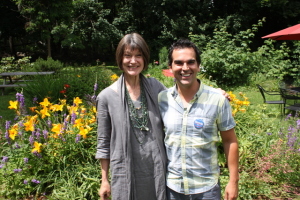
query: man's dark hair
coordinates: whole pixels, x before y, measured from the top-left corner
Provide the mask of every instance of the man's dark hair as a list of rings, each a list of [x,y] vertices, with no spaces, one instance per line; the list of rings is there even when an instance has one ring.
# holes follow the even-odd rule
[[[198,49],[194,43],[187,39],[180,39],[173,43],[169,49],[168,54],[168,66],[171,66],[173,61],[172,54],[175,49],[179,49],[190,48],[194,49],[196,56],[196,60],[198,65],[200,65],[201,61],[200,56],[201,53],[199,49]]]

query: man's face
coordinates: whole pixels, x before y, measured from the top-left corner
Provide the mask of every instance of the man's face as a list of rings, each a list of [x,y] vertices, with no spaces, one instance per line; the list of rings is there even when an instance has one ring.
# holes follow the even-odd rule
[[[195,84],[199,84],[197,82],[197,74],[200,70],[199,65],[196,60],[196,57],[195,52],[193,48],[186,48],[182,49],[174,49],[173,53],[172,54],[173,61],[170,67],[171,68],[175,78],[179,87],[189,88]]]

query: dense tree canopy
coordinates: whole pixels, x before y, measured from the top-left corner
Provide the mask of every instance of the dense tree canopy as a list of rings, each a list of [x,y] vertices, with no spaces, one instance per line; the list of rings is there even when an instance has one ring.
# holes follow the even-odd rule
[[[187,0],[183,1],[173,0],[89,0],[50,0],[46,1],[24,0],[1,0],[0,7],[2,13],[0,23],[0,37],[1,57],[5,52],[14,55],[18,52],[26,52],[30,54],[43,57],[47,56],[67,61],[87,61],[91,62],[97,59],[104,61],[111,61],[117,44],[122,35],[132,32],[137,32],[143,35],[151,49],[153,59],[157,59],[159,50],[165,46],[169,46],[173,40],[183,37],[187,37],[192,33],[203,37],[202,43],[203,47],[213,34],[213,30],[219,25],[218,19],[224,20],[227,26],[227,31],[233,34],[248,29],[259,20],[265,17],[266,21],[253,39],[251,48],[256,48],[263,43],[262,36],[292,25],[299,23],[300,9],[300,2],[296,0],[240,0],[236,1],[228,0]]]

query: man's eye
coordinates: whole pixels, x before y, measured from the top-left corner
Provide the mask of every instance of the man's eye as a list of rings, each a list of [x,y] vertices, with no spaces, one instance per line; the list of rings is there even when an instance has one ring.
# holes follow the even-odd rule
[[[182,64],[183,66],[183,62],[177,61],[173,62],[177,65],[181,66]]]
[[[195,63],[195,60],[191,60],[193,61],[188,61],[188,65],[191,65]]]

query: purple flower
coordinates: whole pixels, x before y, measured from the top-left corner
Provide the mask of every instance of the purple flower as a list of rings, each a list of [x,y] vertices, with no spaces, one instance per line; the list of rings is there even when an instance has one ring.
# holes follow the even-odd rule
[[[76,117],[76,113],[74,111],[71,115],[71,124],[75,124]]]
[[[28,181],[26,180],[23,181],[24,184],[28,184]]]
[[[18,173],[22,171],[22,169],[14,169],[13,171],[16,173]]]
[[[35,134],[37,140],[40,141],[40,129],[38,127],[37,130]]]
[[[23,121],[19,121],[18,124],[19,127],[24,127]]]
[[[43,135],[45,140],[47,140],[48,136],[48,131],[47,130],[43,130]]]
[[[286,118],[285,117],[285,121],[289,119],[291,119],[289,118],[293,115],[292,114],[288,114]]]
[[[36,104],[38,100],[37,96],[36,98],[35,96],[33,99],[33,104]]]
[[[272,135],[272,133],[271,132],[267,132],[267,135]]]
[[[11,121],[6,121],[5,126],[6,130],[8,130],[10,126]]]
[[[5,132],[5,137],[7,140],[10,145],[10,139],[8,131]]]
[[[19,93],[17,93],[16,96],[17,101],[20,103],[21,107],[25,107],[25,99],[23,94]]]
[[[0,116],[0,120],[1,119],[4,117]]]
[[[81,137],[80,133],[79,135],[78,133],[75,139],[75,142],[78,143],[80,141]]]
[[[94,86],[94,91],[96,91],[98,87],[98,84],[96,82]]]
[[[63,134],[59,134],[60,139],[64,142],[67,140],[61,135]]]
[[[30,135],[29,140],[30,144],[33,145],[34,141],[34,139],[32,135]]]
[[[42,158],[42,155],[36,151],[34,151],[33,154],[39,158]]]
[[[35,179],[34,178],[31,182],[38,184],[41,182]]]
[[[25,164],[28,163],[28,159],[29,160],[26,156],[24,159],[24,162]]]
[[[1,170],[4,166],[4,164],[0,164],[0,168]],[[300,149],[299,148],[299,150],[300,150]]]
[[[2,158],[2,162],[6,163],[7,161],[8,163],[9,158],[7,156],[3,156]]]
[[[20,149],[21,148],[19,144],[16,142],[15,145],[15,149]]]
[[[50,128],[52,125],[52,123],[50,119],[48,119],[47,122],[48,127]]]

